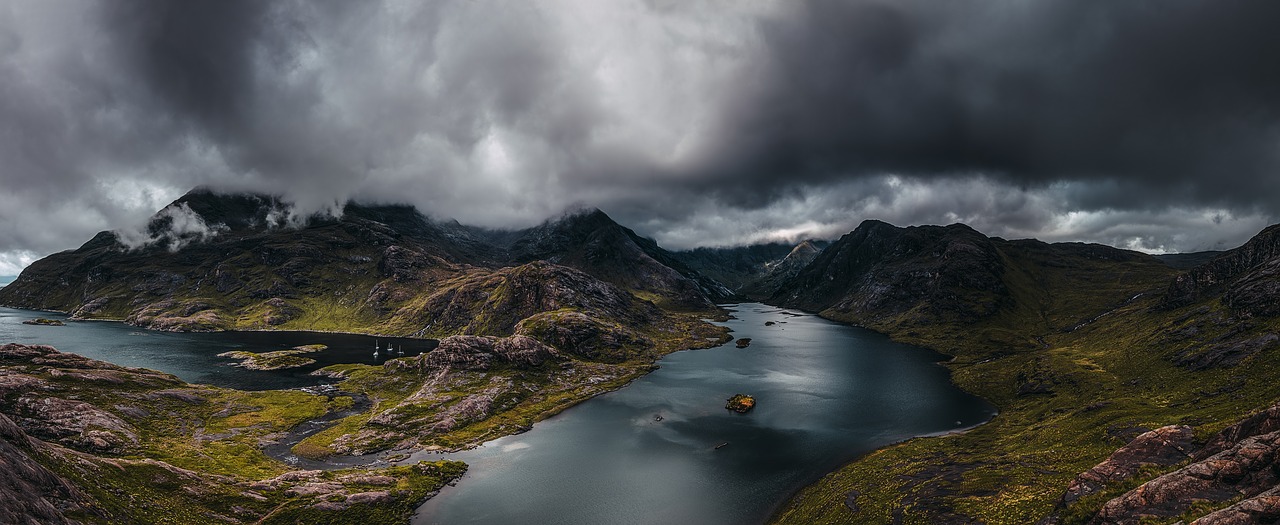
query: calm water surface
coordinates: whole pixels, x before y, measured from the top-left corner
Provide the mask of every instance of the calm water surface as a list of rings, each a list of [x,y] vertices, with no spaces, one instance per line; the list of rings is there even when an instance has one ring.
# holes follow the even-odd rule
[[[348,363],[379,364],[392,357],[384,348],[390,343],[404,350],[404,356],[412,356],[435,347],[436,341],[423,339],[381,338],[359,335],[310,332],[244,332],[176,333],[145,330],[116,322],[71,321],[61,314],[5,308],[0,308],[0,343],[45,344],[61,350],[124,366],[149,368],[173,374],[188,382],[210,384],[232,388],[253,390],[302,387],[334,382],[330,379],[307,375],[312,371],[331,364]],[[269,371],[254,371],[232,366],[237,361],[216,355],[231,350],[262,352],[286,349],[306,344],[326,344],[328,349],[302,356],[316,360],[315,364],[287,370]],[[21,323],[37,317],[64,320],[67,326],[32,326]],[[377,358],[372,355],[375,345],[384,347]]]
[[[862,453],[910,437],[966,428],[987,420],[993,413],[990,405],[955,388],[934,352],[892,342],[879,334],[760,304],[735,305],[735,319],[727,322],[736,337],[752,337],[750,348],[723,347],[670,354],[660,362],[661,368],[618,391],[599,396],[535,426],[527,433],[494,440],[475,450],[445,455],[419,452],[413,460],[445,457],[469,462],[470,470],[460,482],[424,504],[413,522],[418,525],[489,524],[747,524],[763,522],[794,491]],[[390,358],[384,350],[377,359],[371,354],[375,343],[401,345],[407,357],[435,347],[435,341],[307,332],[168,333],[143,330],[120,323],[68,321],[65,327],[29,326],[20,321],[41,317],[66,320],[59,314],[0,308],[0,343],[42,344],[121,365],[150,368],[174,374],[187,381],[244,389],[293,388],[332,381],[307,375],[313,369],[337,363],[380,363]],[[216,355],[236,348],[261,353],[305,344],[327,344],[328,350],[306,355],[319,361],[307,367],[278,371],[253,371],[231,366],[233,361]],[[723,409],[726,399],[737,392],[756,396],[758,407],[744,416]]]
[[[987,420],[994,412],[987,403],[954,387],[934,352],[889,341],[883,335],[760,304],[734,306],[736,319],[726,322],[736,337],[752,337],[750,348],[723,347],[671,354],[660,362],[661,368],[618,391],[599,396],[535,426],[525,434],[496,439],[475,450],[445,455],[418,453],[414,459],[451,458],[471,464],[466,476],[418,509],[415,525],[492,524],[749,524],[762,522],[796,490],[863,453],[911,437],[967,428]],[[755,395],[758,407],[746,415],[725,411],[724,402],[736,392]]]

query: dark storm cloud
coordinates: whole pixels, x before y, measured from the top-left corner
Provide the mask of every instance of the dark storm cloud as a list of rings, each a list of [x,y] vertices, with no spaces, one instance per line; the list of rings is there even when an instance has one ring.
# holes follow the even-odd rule
[[[491,226],[525,226],[574,206],[598,206],[670,246],[721,245],[768,239],[839,235],[869,216],[903,224],[964,221],[997,235],[1092,240],[1153,250],[1213,247],[1238,242],[1280,213],[1280,31],[1280,3],[1265,1],[1196,2],[960,1],[675,2],[627,0],[360,2],[126,0],[98,2],[34,2],[0,5],[0,179],[8,192],[0,198],[0,274],[37,255],[74,246],[101,229],[130,227],[194,185],[283,194],[304,211],[330,210],[345,199],[409,202],[435,215]]]
[[[1227,2],[815,2],[799,3],[793,12],[760,23],[766,51],[758,68],[741,80],[747,87],[732,94],[695,170],[718,174],[718,179],[829,181],[860,173],[891,172],[928,176],[972,172],[994,173],[1015,184],[1038,185],[1060,180],[1120,180],[1143,191],[1118,192],[1081,202],[1091,208],[1177,201],[1266,207],[1274,213],[1280,206],[1277,179],[1280,112],[1280,35],[1273,22],[1280,19],[1280,3],[1263,1]],[[769,197],[746,193],[743,198],[757,202]]]

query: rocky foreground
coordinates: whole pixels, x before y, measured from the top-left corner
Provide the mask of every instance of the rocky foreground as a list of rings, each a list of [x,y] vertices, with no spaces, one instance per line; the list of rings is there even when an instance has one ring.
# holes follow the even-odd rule
[[[106,523],[391,523],[404,521],[422,499],[462,474],[466,466],[455,462],[423,462],[415,465],[331,471],[296,471],[263,455],[259,447],[295,424],[323,414],[342,403],[300,391],[243,392],[185,383],[170,375],[147,370],[122,367],[41,346],[7,345],[0,347],[0,522],[18,524]]]
[[[1181,522],[1196,525],[1238,525],[1280,522],[1280,407],[1279,403],[1213,435],[1206,441],[1197,441],[1191,428],[1184,425],[1166,426],[1141,434],[1101,463],[1076,477],[1059,500],[1057,511],[1041,524],[1057,524],[1085,519],[1092,525]],[[1071,512],[1078,501],[1101,497],[1106,500],[1090,519]],[[1167,471],[1128,490],[1134,479],[1149,476],[1152,471]]]

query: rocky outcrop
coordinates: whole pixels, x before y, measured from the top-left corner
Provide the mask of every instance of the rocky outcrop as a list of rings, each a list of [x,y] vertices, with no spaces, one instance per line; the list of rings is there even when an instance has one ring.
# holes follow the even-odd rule
[[[1253,316],[1274,316],[1280,314],[1280,308],[1273,299],[1280,290],[1280,225],[1274,225],[1265,229],[1240,247],[1223,253],[1210,261],[1178,276],[1170,285],[1162,302],[1162,308],[1175,308],[1211,298],[1220,293],[1224,304],[1240,312]]]
[[[1166,518],[1180,515],[1190,510],[1193,504],[1225,504],[1240,497],[1251,498],[1275,487],[1280,480],[1280,431],[1244,439],[1226,450],[1168,474],[1156,478],[1125,494],[1106,503],[1091,523],[1097,524],[1136,523],[1145,518]]]
[[[1130,442],[1116,451],[1104,461],[1076,477],[1069,485],[1066,492],[1060,499],[1060,505],[1068,505],[1084,497],[1102,490],[1108,485],[1130,479],[1137,475],[1142,467],[1153,466],[1170,466],[1187,460],[1196,449],[1193,429],[1183,424],[1163,427],[1141,434]]]
[[[33,454],[51,454],[42,443],[33,439],[11,419],[0,413],[0,523],[19,525],[68,525],[80,522],[66,518],[67,514],[72,513],[102,518],[93,501],[72,483],[51,471],[33,458]]]
[[[1244,525],[1267,524],[1280,522],[1280,487],[1277,487],[1250,498],[1245,499],[1226,508],[1213,512],[1193,521],[1191,525]]]
[[[1191,463],[1176,470],[1157,477],[1124,494],[1105,503],[1092,520],[1093,524],[1136,524],[1145,520],[1168,519],[1183,515],[1192,509],[1219,508],[1194,522],[1198,524],[1218,524],[1271,523],[1280,516],[1280,433],[1280,404],[1247,418],[1217,434],[1189,457]],[[1143,435],[1111,456],[1158,458],[1148,464],[1172,465],[1185,456],[1189,430],[1184,427],[1166,427]],[[1093,469],[1079,477],[1068,490],[1068,495],[1103,482],[1113,473],[1130,476],[1136,470],[1123,466],[1133,461],[1121,461],[1118,468]],[[1098,466],[1107,466],[1111,459]]]
[[[747,297],[760,298],[768,297],[780,291],[786,283],[816,259],[823,249],[816,241],[806,240],[798,244],[782,259],[768,263],[764,273],[744,285],[739,291]]]
[[[546,343],[564,353],[582,359],[606,362],[622,362],[633,356],[634,350],[652,347],[650,341],[630,328],[617,323],[613,323],[576,311],[561,310],[533,315],[521,321],[516,328],[516,333],[530,336]]]
[[[503,336],[512,334],[520,322],[535,315],[567,309],[633,326],[642,326],[660,318],[664,313],[651,303],[637,299],[628,292],[576,269],[545,262],[533,262],[521,266],[492,271],[477,271],[447,282],[421,302],[408,305],[396,313],[401,322],[424,326],[417,335],[431,335],[446,336],[454,334],[493,335]]]
[[[19,398],[14,407],[17,423],[29,433],[42,439],[58,442],[71,447],[96,453],[122,453],[131,445],[138,443],[137,430],[117,416],[86,402],[28,394]]]
[[[547,361],[556,358],[558,354],[555,350],[528,336],[517,335],[504,338],[460,335],[444,338],[435,349],[413,358],[390,360],[384,366],[390,370],[413,370],[428,372],[454,369],[483,371],[501,367],[525,368],[538,366]]]

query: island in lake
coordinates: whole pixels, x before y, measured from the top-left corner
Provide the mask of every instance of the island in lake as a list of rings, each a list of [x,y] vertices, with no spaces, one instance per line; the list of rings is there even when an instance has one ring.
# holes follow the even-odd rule
[[[279,370],[302,367],[315,363],[314,359],[298,356],[304,354],[324,351],[328,346],[321,344],[313,344],[295,347],[291,349],[259,353],[244,351],[231,351],[218,354],[219,357],[225,357],[240,360],[232,366],[238,366],[253,370]]]
[[[29,325],[46,326],[65,326],[65,323],[63,321],[51,319],[43,318],[37,318],[29,320],[23,321],[23,324]]]

